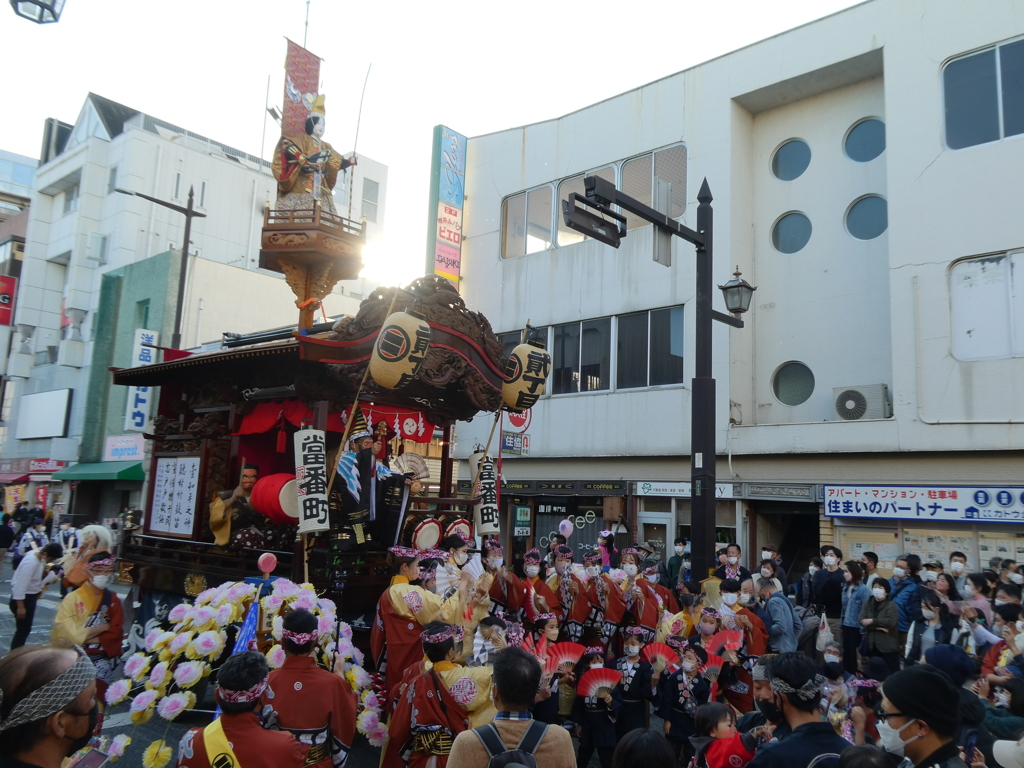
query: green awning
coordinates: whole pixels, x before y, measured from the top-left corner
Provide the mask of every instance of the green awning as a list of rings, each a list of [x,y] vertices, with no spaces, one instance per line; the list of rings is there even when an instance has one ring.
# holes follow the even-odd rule
[[[60,480],[92,481],[111,480],[142,481],[146,478],[140,461],[121,461],[116,462],[79,463],[53,473],[52,478]]]

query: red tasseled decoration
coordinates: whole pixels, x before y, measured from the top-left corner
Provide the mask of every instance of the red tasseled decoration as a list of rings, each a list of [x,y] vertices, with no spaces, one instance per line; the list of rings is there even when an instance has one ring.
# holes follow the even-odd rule
[[[278,428],[278,432],[276,442],[276,451],[283,454],[286,450],[286,441],[287,435],[285,427],[285,418],[283,409],[279,417]]]

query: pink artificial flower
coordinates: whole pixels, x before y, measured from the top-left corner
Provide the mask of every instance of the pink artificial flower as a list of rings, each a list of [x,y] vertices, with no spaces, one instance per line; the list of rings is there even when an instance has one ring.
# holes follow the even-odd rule
[[[187,709],[190,701],[189,694],[183,693],[177,693],[164,697],[157,706],[157,713],[166,720],[171,721],[175,719],[181,712]]]
[[[140,680],[149,668],[150,658],[144,654],[139,652],[132,655],[125,664],[124,670],[124,674],[128,677],[134,680]]]
[[[279,595],[282,599],[287,600],[293,599],[298,595],[299,587],[292,581],[285,579],[276,579],[273,584],[273,594]]]
[[[205,668],[203,662],[193,661],[182,663],[177,665],[174,671],[174,681],[179,688],[189,688],[202,679]]]
[[[272,624],[272,635],[274,639],[279,641],[282,639],[283,627],[283,618],[279,615],[274,617]]]
[[[213,658],[218,655],[223,649],[225,641],[220,632],[210,630],[202,632],[190,643],[191,657],[206,657]]]
[[[217,588],[209,588],[199,593],[195,600],[195,605],[203,605],[210,601],[217,593]]]
[[[192,623],[194,627],[198,629],[207,625],[216,618],[216,608],[204,605],[196,607],[192,610]]]
[[[168,677],[169,668],[167,662],[159,662],[153,669],[150,674],[147,686],[153,688],[159,688],[164,685]]]
[[[152,708],[159,695],[158,691],[150,689],[138,694],[132,701],[130,708],[130,712],[140,712],[147,709]]]
[[[364,653],[359,649],[353,646],[352,651],[352,656],[355,662],[358,667],[362,667],[365,660]]]
[[[381,747],[388,734],[387,726],[378,723],[376,727],[370,729],[366,735],[369,743],[375,747]]]
[[[286,655],[283,649],[280,645],[275,645],[267,654],[266,658],[271,669],[277,669],[281,667],[285,661]]]
[[[177,635],[171,641],[168,647],[172,654],[177,655],[183,651],[192,640],[194,633],[190,631],[186,631]]]
[[[317,600],[315,593],[307,590],[300,590],[297,595],[292,604],[293,610],[300,610],[313,611],[316,606]]]
[[[268,613],[278,613],[283,606],[284,600],[280,595],[272,594],[265,597],[261,600],[261,605],[264,611]]]
[[[336,614],[337,608],[335,602],[329,599],[325,598],[321,598],[318,603],[320,609],[322,613],[331,612]]]
[[[244,583],[237,583],[228,589],[226,595],[226,599],[233,604],[237,604],[242,602],[252,595],[255,591],[255,586]]]
[[[376,694],[371,691],[367,691],[363,700],[363,703],[366,708],[374,710],[378,712],[380,711],[380,703]]]
[[[113,738],[107,749],[110,756],[116,760],[123,757],[125,749],[131,742],[131,738],[126,734],[119,734]]]
[[[358,688],[361,689],[368,687],[372,681],[370,675],[359,665],[353,667],[355,673],[355,677]]]
[[[321,616],[318,621],[318,626],[317,631],[320,636],[328,635],[334,630],[334,623],[326,617]]]
[[[121,679],[110,685],[105,694],[105,702],[109,705],[114,705],[118,704],[124,700],[130,692],[131,685],[128,679]]]
[[[219,606],[216,612],[216,622],[218,626],[224,627],[231,623],[234,616],[234,605],[226,602]]]
[[[152,652],[154,649],[156,641],[162,633],[161,629],[157,628],[150,631],[147,635],[145,641],[145,647],[148,652]]]
[[[172,609],[168,615],[168,620],[172,623],[176,624],[185,620],[188,616],[191,606],[186,603],[181,603]]]
[[[340,656],[344,658],[348,658],[353,656],[354,647],[350,641],[342,637],[338,642],[337,647],[337,651]]]

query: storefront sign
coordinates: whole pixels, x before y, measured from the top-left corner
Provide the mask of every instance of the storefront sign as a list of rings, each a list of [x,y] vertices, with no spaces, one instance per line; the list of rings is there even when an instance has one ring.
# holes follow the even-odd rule
[[[10,325],[12,324],[18,278],[4,275],[0,277],[0,325]]]
[[[458,290],[461,270],[462,235],[467,138],[442,125],[435,126],[432,158],[431,213],[435,219],[428,246],[428,272],[445,278]]]
[[[589,491],[605,495],[624,495],[626,491],[626,481],[583,481],[581,484],[581,491]]]
[[[530,536],[531,510],[530,506],[520,505],[515,505],[513,508],[515,515],[515,523],[513,535],[519,537]]]
[[[13,514],[14,510],[25,498],[26,485],[11,485],[4,488],[4,509],[7,514]]]
[[[153,388],[142,386],[133,386],[128,388],[128,394],[126,408],[124,431],[129,432],[142,432],[149,418],[150,410],[154,397]],[[128,367],[136,367],[151,364],[156,361],[156,354],[157,350],[153,347],[158,344],[159,336],[157,332],[144,329],[136,329],[131,360]]]
[[[572,492],[577,490],[578,486],[577,481],[538,481],[537,488],[539,492]]]
[[[48,487],[45,485],[39,485],[35,491],[36,505],[44,510],[47,508],[48,496]]]
[[[135,435],[113,436],[108,436],[105,441],[105,447],[103,461],[125,461],[142,460],[144,455],[144,438],[140,433]]]
[[[518,433],[502,431],[501,436],[501,447],[502,453],[507,455],[524,456],[529,455],[530,447],[530,435],[523,433]]]
[[[660,482],[638,481],[636,485],[636,494],[640,496],[671,496],[681,498],[690,498],[691,492],[691,485],[690,481],[682,482]],[[715,498],[734,498],[734,485],[718,483],[716,487]]]
[[[11,473],[28,473],[30,470],[31,459],[9,459],[5,460],[0,460],[0,473],[8,474]]]
[[[814,501],[813,487],[808,485],[803,486],[781,485],[746,484],[744,496],[756,498],[760,497],[788,499]]]
[[[59,461],[46,458],[29,459],[28,471],[32,473],[51,473],[67,467],[67,461]]]
[[[475,535],[481,536],[499,533],[497,497],[497,476],[493,457],[485,456],[481,462],[478,487],[474,495],[482,500],[475,506]]]
[[[824,485],[824,514],[829,517],[848,517],[872,520],[892,519],[897,520],[985,522],[1024,521],[1024,487],[883,486],[851,485]]]
[[[328,510],[328,471],[325,435],[324,431],[312,429],[301,429],[294,434],[294,452],[296,468],[296,486],[298,497],[299,519],[299,533],[317,532],[329,529]]]

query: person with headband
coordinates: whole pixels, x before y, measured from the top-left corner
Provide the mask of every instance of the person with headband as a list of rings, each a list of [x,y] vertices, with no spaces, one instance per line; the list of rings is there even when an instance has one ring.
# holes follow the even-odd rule
[[[60,768],[64,760],[86,746],[94,734],[98,720],[95,670],[83,650],[64,641],[48,644],[24,646],[10,652],[0,660],[0,765],[22,768],[27,765],[42,768]]]
[[[626,608],[620,591],[617,586],[602,568],[602,554],[596,550],[585,553],[583,559],[586,576],[585,592],[590,612],[584,623],[584,638],[598,640],[603,647],[608,648],[610,642],[623,618]]]
[[[348,683],[340,676],[318,666],[315,657],[319,638],[318,619],[307,610],[295,609],[284,616],[281,643],[286,658],[282,666],[271,672],[263,701],[262,719],[290,732],[300,741],[310,747],[306,765],[318,768],[331,768],[344,762],[353,743],[357,712],[357,696]]]
[[[585,590],[581,581],[572,573],[573,551],[569,546],[561,545],[555,548],[555,572],[547,580],[547,585],[558,600],[564,620],[563,627],[563,638],[578,643],[582,637],[583,625],[590,613],[590,607],[585,595]]]
[[[214,697],[223,714],[206,728],[194,728],[186,732],[178,747],[178,768],[219,768],[224,765],[239,768],[256,768],[260,766],[274,766],[278,768],[305,768],[310,746],[301,743],[289,732],[264,728],[257,713],[269,684],[269,666],[264,655],[256,651],[247,651],[231,655],[219,669]]]
[[[489,599],[485,590],[471,588],[472,576],[468,571],[462,572],[459,587],[451,596],[445,599],[412,583],[420,578],[419,564],[424,553],[405,547],[391,547],[389,551],[388,561],[393,573],[391,584],[378,601],[374,623],[371,632],[371,652],[377,668],[385,676],[385,698],[390,699],[405,670],[422,658],[420,633],[423,627],[436,620],[456,625],[462,621],[465,610],[471,612],[465,631],[472,632],[479,621],[487,615]]]
[[[100,551],[90,556],[88,563],[89,580],[65,597],[58,608],[51,635],[52,639],[63,639],[83,647],[96,668],[97,684],[97,695],[101,703],[108,685],[116,680],[115,672],[122,652],[124,616],[122,603],[116,593],[109,588],[114,578],[116,559],[107,551]]]
[[[626,578],[619,587],[626,611],[621,623],[626,626],[635,624],[644,630],[643,642],[649,642],[654,639],[660,620],[660,611],[657,597],[650,584],[642,578],[638,578],[641,556],[636,548],[624,548],[620,555],[620,563]]]
[[[656,594],[662,612],[667,611],[671,614],[675,614],[679,612],[678,604],[674,595],[670,589],[660,582],[661,577],[659,563],[648,561],[645,561],[643,573],[644,580],[648,582],[651,588]]]
[[[525,606],[527,619],[531,622],[536,622],[538,614],[545,613],[552,613],[556,615],[560,626],[562,621],[562,612],[560,603],[545,581],[540,577],[541,565],[541,553],[536,547],[525,553],[523,557],[525,578],[523,582],[527,592],[527,600]]]
[[[821,766],[835,766],[839,755],[852,744],[837,735],[831,723],[822,721],[819,706],[824,678],[819,674],[814,661],[805,654],[794,652],[780,654],[772,659],[767,668],[771,697],[758,707],[770,721],[779,714],[793,731],[782,740],[761,746],[748,766],[755,768],[806,768],[813,764]]]
[[[505,565],[503,548],[497,538],[488,538],[483,541],[484,565],[486,573],[491,575],[493,579],[488,592],[490,599],[489,613],[504,621],[509,645],[518,646],[524,640],[523,615],[527,597],[525,584]]]

